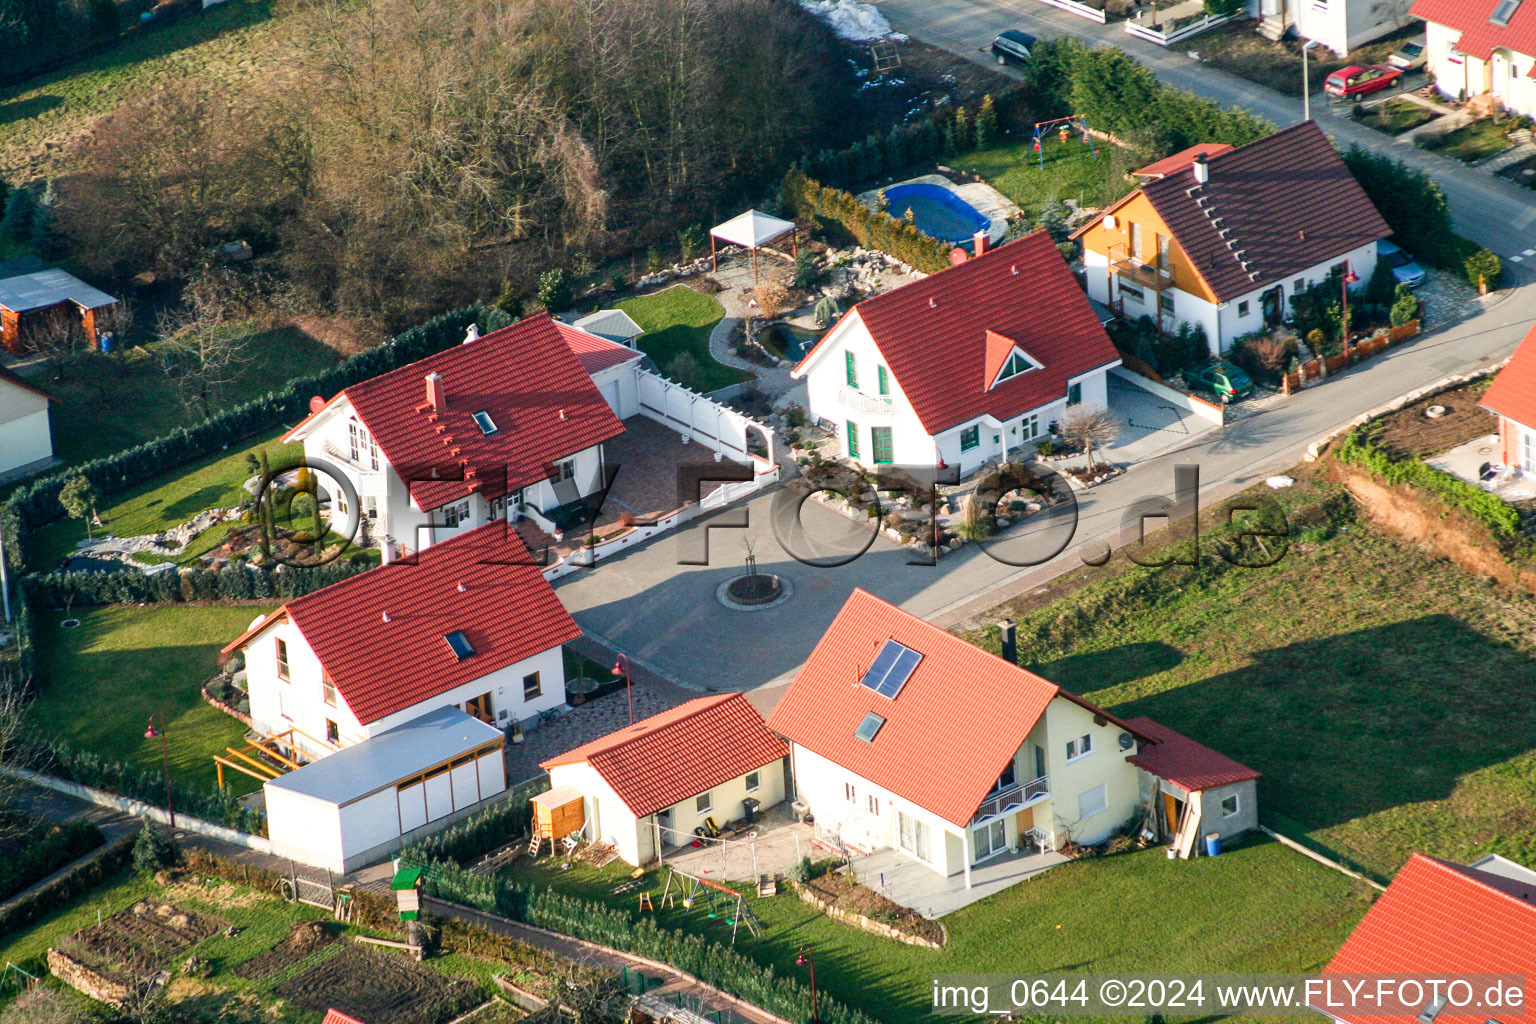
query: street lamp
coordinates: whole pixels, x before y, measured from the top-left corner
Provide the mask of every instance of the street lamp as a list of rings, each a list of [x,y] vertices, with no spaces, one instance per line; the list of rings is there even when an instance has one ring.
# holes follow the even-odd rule
[[[819,1024],[817,992],[814,971],[814,962],[811,946],[803,946],[799,948],[795,962],[796,966],[808,967],[809,973],[812,1010],[811,1024]]]
[[[622,674],[626,681],[630,724],[634,723],[633,701],[632,694],[632,677],[629,660],[626,655],[619,653],[611,671],[616,675]]]
[[[1348,293],[1349,287],[1360,280],[1351,267],[1350,262],[1346,260],[1344,266],[1344,272],[1341,278],[1341,332],[1343,340],[1343,350],[1345,358],[1345,366],[1349,364],[1350,344],[1349,317],[1349,302]]]
[[[1319,43],[1315,40],[1309,40],[1302,45],[1303,80],[1304,120],[1310,120],[1310,84],[1308,68],[1308,51]]]
[[[154,711],[149,717],[147,727],[144,735],[146,739],[160,739],[162,748],[163,768],[167,807],[171,830],[175,829],[175,816],[172,793],[165,725],[163,713]],[[154,722],[157,715],[160,719],[160,729],[156,730]]]

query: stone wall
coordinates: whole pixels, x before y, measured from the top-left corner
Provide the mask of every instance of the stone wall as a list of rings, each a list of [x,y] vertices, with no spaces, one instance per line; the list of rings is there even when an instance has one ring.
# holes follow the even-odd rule
[[[905,944],[938,950],[943,948],[943,944],[933,942],[925,938],[904,932],[892,926],[874,920],[864,915],[843,910],[823,900],[810,889],[796,885],[795,889],[802,900],[814,906],[828,917],[864,931]]]

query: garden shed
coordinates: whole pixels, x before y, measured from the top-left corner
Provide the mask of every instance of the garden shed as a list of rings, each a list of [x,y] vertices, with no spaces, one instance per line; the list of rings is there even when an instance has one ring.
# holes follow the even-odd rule
[[[1141,769],[1141,797],[1147,812],[1147,826],[1159,841],[1169,841],[1180,857],[1187,858],[1203,848],[1204,837],[1213,835],[1224,841],[1258,827],[1257,784],[1260,773],[1145,716],[1127,721],[1128,726],[1157,740],[1126,759]]]
[[[116,305],[119,300],[60,269],[49,269],[0,279],[0,344],[13,353],[20,354],[30,349],[27,334],[51,321],[72,325],[77,322],[90,348],[100,348],[96,320],[99,311]]]
[[[268,828],[275,854],[341,874],[382,859],[417,839],[471,813],[506,791],[503,732],[455,707],[442,707],[265,783]]]

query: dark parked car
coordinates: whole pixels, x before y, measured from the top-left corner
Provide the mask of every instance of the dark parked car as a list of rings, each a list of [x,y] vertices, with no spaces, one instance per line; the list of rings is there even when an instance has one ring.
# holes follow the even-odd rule
[[[1217,359],[1202,367],[1185,371],[1183,376],[1186,385],[1193,391],[1203,391],[1211,393],[1223,402],[1231,402],[1250,395],[1254,390],[1254,383],[1242,369]]]
[[[991,49],[999,64],[1015,63],[1022,64],[1027,62],[1036,43],[1036,37],[1018,30],[1007,30],[998,35],[994,40]]]

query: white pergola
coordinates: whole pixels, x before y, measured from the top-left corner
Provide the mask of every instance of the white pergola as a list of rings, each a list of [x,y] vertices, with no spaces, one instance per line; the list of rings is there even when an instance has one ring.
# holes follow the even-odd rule
[[[798,256],[798,236],[793,222],[768,215],[752,209],[710,229],[712,267],[718,272],[717,240],[748,248],[751,252],[754,283],[757,279],[757,250],[769,242],[788,234],[792,235],[792,255]]]

